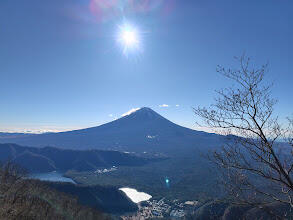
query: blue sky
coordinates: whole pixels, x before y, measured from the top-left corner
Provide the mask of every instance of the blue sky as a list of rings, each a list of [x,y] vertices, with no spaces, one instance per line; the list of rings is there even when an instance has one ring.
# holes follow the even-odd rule
[[[191,107],[199,105],[203,106],[212,103],[215,89],[225,87],[230,83],[217,74],[215,70],[217,65],[236,66],[233,57],[245,52],[258,64],[269,62],[268,80],[274,81],[273,95],[280,100],[275,110],[282,117],[292,114],[293,105],[292,98],[293,29],[293,2],[289,0],[181,0],[99,0],[0,0],[0,92],[1,96],[0,115],[0,131],[9,131],[68,130],[98,125],[110,121],[131,109],[144,106],[150,107],[167,118],[181,125],[196,129],[195,120]],[[117,40],[117,34],[124,21],[136,28],[140,36],[140,49],[125,56]],[[165,104],[169,107],[158,107]]]

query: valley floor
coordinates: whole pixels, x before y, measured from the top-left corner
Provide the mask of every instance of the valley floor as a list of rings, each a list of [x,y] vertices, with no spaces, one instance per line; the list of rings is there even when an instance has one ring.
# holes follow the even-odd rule
[[[208,167],[203,160],[197,157],[182,158],[178,157],[179,158],[172,158],[163,161],[151,163],[143,166],[135,167],[119,167],[111,172],[81,172],[71,171],[66,173],[66,176],[71,178],[76,182],[83,185],[108,185],[120,187],[128,187],[137,189],[139,191],[145,192],[153,196],[154,199],[160,199],[164,197],[170,200],[178,199],[184,201],[191,200],[202,201],[206,201],[214,197],[217,192],[215,181],[215,177],[207,167]],[[169,182],[165,182],[167,178]]]

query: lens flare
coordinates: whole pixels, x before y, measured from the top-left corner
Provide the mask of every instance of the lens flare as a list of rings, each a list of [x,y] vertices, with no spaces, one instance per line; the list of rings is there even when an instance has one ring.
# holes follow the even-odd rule
[[[169,188],[170,186],[170,182],[169,178],[166,177],[165,179],[166,187]]]

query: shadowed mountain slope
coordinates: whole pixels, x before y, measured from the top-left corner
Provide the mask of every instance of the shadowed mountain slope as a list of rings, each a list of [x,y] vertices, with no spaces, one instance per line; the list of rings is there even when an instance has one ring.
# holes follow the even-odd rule
[[[96,186],[88,186],[76,185],[71,183],[51,182],[47,182],[46,184],[55,189],[78,198],[79,203],[88,207],[94,208],[98,210],[102,210],[103,212],[117,214],[122,214],[126,212],[133,212],[138,210],[137,205],[128,198],[125,193],[121,191],[116,187],[94,185]]]

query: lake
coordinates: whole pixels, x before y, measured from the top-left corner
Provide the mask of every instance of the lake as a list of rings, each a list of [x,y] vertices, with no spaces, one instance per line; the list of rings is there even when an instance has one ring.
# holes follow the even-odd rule
[[[135,189],[125,187],[123,188],[118,189],[122,191],[135,203],[138,203],[144,201],[146,201],[152,198],[152,196],[148,194],[143,192],[139,192]]]
[[[31,173],[30,178],[35,179],[43,180],[45,181],[62,182],[68,182],[76,184],[75,183],[72,179],[71,179],[63,176],[63,174],[59,172],[53,171],[54,172],[42,173],[32,174]]]

